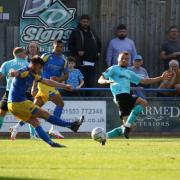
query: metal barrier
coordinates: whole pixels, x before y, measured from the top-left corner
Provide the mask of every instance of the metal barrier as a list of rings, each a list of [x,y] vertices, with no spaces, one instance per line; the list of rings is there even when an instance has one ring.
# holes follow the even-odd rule
[[[150,88],[136,87],[131,87],[131,90],[139,90],[137,89],[147,92],[162,92],[166,91],[170,92],[174,92],[177,90],[173,89],[164,89],[154,88]],[[108,91],[111,89],[109,88],[81,88],[80,91]],[[76,89],[73,90],[78,91]]]
[[[146,134],[151,135],[160,135],[164,134],[179,135],[180,133],[180,98],[176,97],[147,97],[149,105],[144,109],[142,113],[137,120],[135,133],[142,135]],[[80,96],[78,97],[65,97],[65,105],[63,114],[65,118],[70,119],[76,118],[83,114],[86,116],[87,120],[86,124],[85,131],[90,132],[93,127],[98,126],[102,127],[105,126],[107,131],[119,126],[123,123],[119,119],[118,109],[112,100],[113,96],[101,97],[84,97]],[[12,119],[12,116],[10,116],[5,120],[4,127],[4,131],[8,130],[9,126],[15,124],[16,120]],[[142,90],[146,92],[167,91],[175,91],[175,89],[165,89],[149,88],[145,88]],[[110,91],[110,88],[83,88],[79,91]],[[50,112],[53,112],[54,107],[50,104],[47,108]],[[64,130],[60,131],[64,133]],[[21,130],[25,133],[26,131]]]
[[[136,87],[131,87],[131,90],[136,90],[137,89],[147,92],[164,92],[162,91],[174,92],[177,90],[173,89],[164,89],[154,88],[150,88]],[[78,90],[74,89],[72,90],[74,91],[110,91],[110,88],[82,88]],[[5,86],[0,86],[0,89],[4,89],[7,87]]]

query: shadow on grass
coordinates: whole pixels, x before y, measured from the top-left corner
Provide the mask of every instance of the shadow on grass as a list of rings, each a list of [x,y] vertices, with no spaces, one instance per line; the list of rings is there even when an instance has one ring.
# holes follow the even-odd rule
[[[3,176],[5,177],[0,176],[0,180],[43,180],[38,178],[34,178],[20,177],[9,177]]]

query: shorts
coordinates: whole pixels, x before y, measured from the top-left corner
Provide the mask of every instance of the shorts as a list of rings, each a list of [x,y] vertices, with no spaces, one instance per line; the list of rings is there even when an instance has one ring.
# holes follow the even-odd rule
[[[9,91],[6,91],[3,96],[0,102],[0,109],[5,110],[3,111],[8,111],[8,104],[7,106],[8,99]],[[33,97],[30,92],[26,92],[26,96],[28,100],[33,101]]]
[[[39,110],[39,106],[35,105],[32,101],[28,100],[21,102],[8,102],[8,108],[9,112],[10,112],[16,117],[21,120],[25,122],[32,118],[32,115],[37,114],[35,113]]]
[[[38,83],[38,92],[36,96],[35,97],[35,98],[40,97],[41,97],[44,102],[44,103],[48,101],[50,97],[54,96],[58,94],[60,95],[59,91],[54,87],[49,86],[41,83]]]
[[[128,116],[131,112],[135,106],[136,101],[138,97],[132,96],[131,94],[125,93],[121,93],[123,94],[117,94],[115,97],[116,103],[119,108],[119,109],[121,113],[121,117],[126,116]]]

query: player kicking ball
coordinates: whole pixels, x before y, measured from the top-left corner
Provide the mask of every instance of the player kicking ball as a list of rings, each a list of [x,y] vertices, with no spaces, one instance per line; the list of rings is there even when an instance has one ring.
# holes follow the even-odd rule
[[[27,99],[25,93],[29,87],[32,87],[33,82],[40,82],[49,86],[60,88],[70,91],[72,90],[71,86],[66,84],[58,83],[52,80],[46,79],[41,78],[39,75],[43,67],[44,63],[44,61],[38,56],[34,56],[31,61],[29,65],[17,71],[12,71],[8,74],[13,77],[14,77],[9,93],[8,100],[8,106],[9,112],[10,112],[19,119],[23,121],[24,122],[31,124],[35,129],[39,137],[48,144],[52,147],[66,147],[63,145],[59,144],[52,141],[47,134],[40,125],[40,124],[37,118],[41,118],[44,119],[50,123],[59,126],[66,127],[70,129],[75,132],[77,132],[84,120],[84,116],[81,117],[78,121],[72,122],[67,122],[53,115],[51,115],[46,111]]]
[[[99,79],[98,82],[100,84],[110,84],[110,88],[112,93],[114,97],[114,101],[118,107],[119,109],[120,119],[122,119],[127,116],[128,116],[127,120],[123,125],[112,130],[106,133],[107,138],[111,138],[116,137],[123,135],[126,137],[124,138],[129,138],[129,133],[131,132],[133,123],[135,122],[137,117],[147,105],[147,101],[146,100],[139,97],[132,96],[130,93],[130,83],[133,83],[137,85],[140,83],[143,84],[151,84],[159,82],[162,80],[166,80],[171,79],[172,75],[172,73],[166,72],[161,75],[161,76],[153,78],[143,78],[139,76],[135,73],[134,72],[127,69],[129,58],[130,56],[128,52],[124,51],[124,52],[120,53],[118,57],[118,63],[119,64],[112,66],[105,71]]]

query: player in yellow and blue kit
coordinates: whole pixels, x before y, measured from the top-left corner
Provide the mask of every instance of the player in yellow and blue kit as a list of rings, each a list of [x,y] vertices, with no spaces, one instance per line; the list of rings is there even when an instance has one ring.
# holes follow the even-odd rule
[[[124,125],[120,127],[116,128],[109,132],[107,132],[107,137],[110,138],[119,136],[123,134],[127,138],[129,138],[129,133],[131,129],[132,125],[135,121],[137,117],[141,112],[146,105],[147,105],[147,101],[145,99],[138,97],[133,97],[130,93],[130,83],[139,84],[139,83],[146,84],[150,84],[158,82],[164,79],[168,79],[171,78],[171,74],[167,72],[163,73],[161,76],[153,78],[143,78],[139,76],[135,73],[134,72],[127,69],[129,57],[130,57],[128,52],[124,51],[125,52],[120,53],[118,59],[118,65],[116,65],[112,66],[105,71],[100,78],[99,77],[98,83],[103,84],[110,84],[111,91],[114,97],[114,100],[117,105],[119,109],[120,117],[123,118],[124,116],[128,116],[128,118]]]
[[[67,62],[64,57],[62,53],[63,44],[61,40],[55,40],[53,43],[53,52],[51,53],[46,53],[41,56],[45,63],[43,69],[42,76],[43,78],[55,80],[55,81],[60,82],[66,81],[68,78],[68,69]],[[64,104],[64,102],[58,89],[46,85],[41,83],[38,83],[38,92],[36,96],[35,97],[35,104],[41,106],[47,102],[48,101],[52,101],[56,106],[54,110],[54,115],[60,118]],[[53,125],[52,126],[49,132],[49,133],[57,138],[63,138],[63,137],[59,132],[59,131],[55,129]]]
[[[68,78],[68,70],[67,63],[62,53],[62,51],[63,45],[61,40],[55,40],[53,43],[53,52],[51,53],[46,53],[41,56],[45,64],[44,65],[42,73],[42,77],[47,79],[51,79],[56,81],[59,82],[66,81]],[[64,104],[63,100],[60,93],[58,89],[46,85],[41,83],[38,83],[38,92],[36,92],[36,86],[37,85],[33,86],[32,93],[35,98],[34,103],[38,105],[38,106],[42,106],[48,101],[52,101],[56,106],[53,112],[55,116],[60,117],[61,115]],[[55,129],[53,125],[49,131],[49,135],[50,134],[60,139],[65,137],[59,132],[59,131]],[[16,131],[16,129],[13,130]]]
[[[9,93],[8,102],[8,107],[9,111],[19,119],[30,124],[34,127],[37,132],[39,137],[51,146],[54,147],[65,147],[52,141],[41,127],[37,118],[42,118],[46,120],[50,123],[59,126],[70,128],[72,131],[77,132],[84,119],[83,116],[80,120],[73,122],[67,122],[53,115],[51,115],[46,111],[42,109],[31,101],[27,100],[25,93],[28,88],[32,86],[33,82],[40,82],[49,86],[60,88],[63,88],[67,90],[71,90],[71,86],[60,83],[58,83],[55,81],[47,79],[43,79],[42,77],[38,75],[42,69],[44,62],[39,56],[34,56],[28,66],[18,71],[13,71],[9,72],[10,76],[15,77],[13,80]]]

